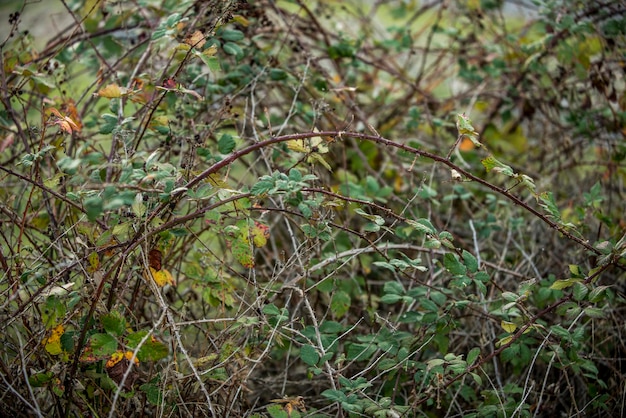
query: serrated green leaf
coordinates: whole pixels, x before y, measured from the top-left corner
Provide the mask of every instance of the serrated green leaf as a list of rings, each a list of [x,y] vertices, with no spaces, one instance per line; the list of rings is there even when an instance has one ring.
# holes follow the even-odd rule
[[[112,312],[101,317],[101,322],[104,328],[107,333],[116,335],[120,336],[124,333],[126,326],[126,322],[124,318],[116,311]]]
[[[564,280],[556,280],[550,287],[550,289],[555,290],[561,290],[567,288],[571,286],[575,283],[580,282],[580,279],[566,279]]]
[[[321,395],[326,398],[332,401],[337,402],[343,402],[347,401],[347,397],[342,391],[333,389],[327,389],[322,392]]]
[[[478,262],[476,258],[472,254],[465,250],[464,249],[462,255],[464,262],[465,265],[471,274],[477,272],[478,268]]]
[[[320,356],[316,349],[312,345],[306,344],[301,347],[300,352],[300,357],[304,363],[310,366],[314,366],[319,362]]]
[[[488,173],[492,171],[504,174],[510,177],[514,176],[516,174],[511,167],[501,162],[491,155],[480,161],[485,168]]]
[[[231,134],[224,134],[219,138],[218,143],[218,151],[222,154],[228,154],[232,152],[236,145],[236,143]]]
[[[428,299],[421,299],[419,303],[421,307],[430,312],[438,312],[439,309],[437,305],[432,301]]]
[[[560,211],[557,206],[552,192],[545,192],[538,195],[540,202],[540,206],[546,210],[551,217],[557,222],[561,222],[561,215]]]
[[[592,289],[590,293],[589,292],[588,300],[592,303],[596,303],[602,300],[606,291],[606,289],[609,287],[605,286],[599,286],[593,289]]]
[[[97,333],[92,335],[89,340],[89,344],[92,350],[94,355],[98,357],[103,356],[109,356],[117,350],[118,344],[117,340],[112,336],[108,334]]]
[[[262,310],[262,311],[265,315],[269,315],[271,316],[280,314],[280,312],[278,308],[275,304],[271,303],[266,305],[265,305]]]
[[[444,255],[443,264],[447,271],[454,275],[462,275],[466,273],[467,269],[458,259],[456,255],[451,253],[447,253]]]
[[[401,284],[395,281],[389,281],[387,282],[386,282],[383,288],[383,292],[386,294],[399,294],[401,295],[405,293],[405,290]]]
[[[578,282],[574,284],[573,293],[574,299],[578,301],[582,301],[587,295],[589,291],[588,287],[583,283],[579,282]]]
[[[436,234],[437,231],[429,220],[424,218],[421,218],[416,220],[407,219],[406,221],[408,225],[409,225],[418,231],[429,234]]]

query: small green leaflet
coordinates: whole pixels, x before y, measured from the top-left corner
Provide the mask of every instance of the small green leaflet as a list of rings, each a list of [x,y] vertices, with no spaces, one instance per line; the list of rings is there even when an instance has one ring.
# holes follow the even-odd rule
[[[493,171],[498,173],[502,173],[510,177],[514,177],[515,173],[511,167],[501,162],[491,155],[481,161],[487,172]]]
[[[459,136],[464,136],[470,139],[475,146],[480,147],[482,146],[478,139],[478,133],[472,125],[471,119],[464,114],[457,114],[457,118],[456,125]]]

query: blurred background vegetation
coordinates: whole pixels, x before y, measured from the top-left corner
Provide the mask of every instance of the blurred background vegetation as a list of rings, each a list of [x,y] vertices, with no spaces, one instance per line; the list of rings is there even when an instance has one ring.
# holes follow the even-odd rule
[[[622,416],[624,411],[624,278],[626,249],[625,198],[626,150],[625,3],[605,0],[465,1],[139,0],[57,0],[46,2],[7,2],[2,4],[0,96],[0,337],[0,412],[8,416],[214,416],[218,417],[581,416]]]

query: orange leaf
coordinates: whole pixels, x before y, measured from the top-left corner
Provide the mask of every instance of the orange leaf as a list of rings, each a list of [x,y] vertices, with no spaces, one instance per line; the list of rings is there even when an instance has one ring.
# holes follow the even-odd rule
[[[50,124],[57,125],[65,132],[72,134],[73,130],[79,131],[80,129],[78,125],[68,116],[63,115],[55,108],[48,108],[48,112],[55,116],[55,117]]]
[[[75,103],[73,99],[69,99],[66,103],[63,104],[62,109],[67,115],[74,123],[76,132],[82,130],[82,123],[76,107]]]
[[[464,136],[459,146],[459,150],[462,151],[467,152],[473,150],[475,147],[474,143],[466,136]]]

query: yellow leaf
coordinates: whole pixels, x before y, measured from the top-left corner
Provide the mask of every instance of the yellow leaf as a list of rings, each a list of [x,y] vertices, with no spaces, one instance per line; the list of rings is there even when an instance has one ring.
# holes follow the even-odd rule
[[[322,137],[318,136],[305,139],[293,140],[287,141],[287,147],[292,150],[297,152],[304,153],[316,153],[323,154],[329,152],[327,142]],[[312,132],[320,132],[316,128]]]
[[[105,366],[106,368],[110,368],[112,367],[124,358],[124,354],[120,351],[119,350],[115,352],[114,352],[106,363]]]
[[[299,139],[301,140],[293,140],[287,141],[287,147],[291,150],[297,152],[303,153],[307,153],[308,152],[308,148],[305,144],[304,139]]]
[[[216,54],[218,50],[216,45],[213,45],[206,49],[207,50],[202,51],[202,54],[208,57],[212,56]]]
[[[248,27],[249,25],[249,21],[244,17],[240,15],[234,15],[233,17],[233,21],[245,27]]]
[[[518,327],[514,323],[506,321],[501,321],[501,326],[505,331],[509,333],[513,333],[516,329]]]
[[[64,327],[62,324],[52,329],[50,336],[46,338],[42,341],[42,345],[44,345],[45,349],[49,354],[53,355],[57,355],[63,352],[61,345],[60,339],[64,332]]]
[[[133,357],[133,352],[131,351],[126,351],[124,354],[125,358],[130,361]],[[137,364],[139,364],[139,361],[136,356],[134,359],[134,363]]]
[[[110,84],[100,90],[97,94],[101,97],[108,98],[118,98],[122,96],[123,95],[122,88],[116,84]]]
[[[168,284],[172,285],[174,283],[173,278],[170,272],[164,269],[156,271],[153,267],[149,267],[150,275],[155,282],[160,288]]]
[[[513,335],[506,336],[508,337],[503,338],[497,342],[496,343],[496,347],[500,347],[507,344],[513,339]]]

